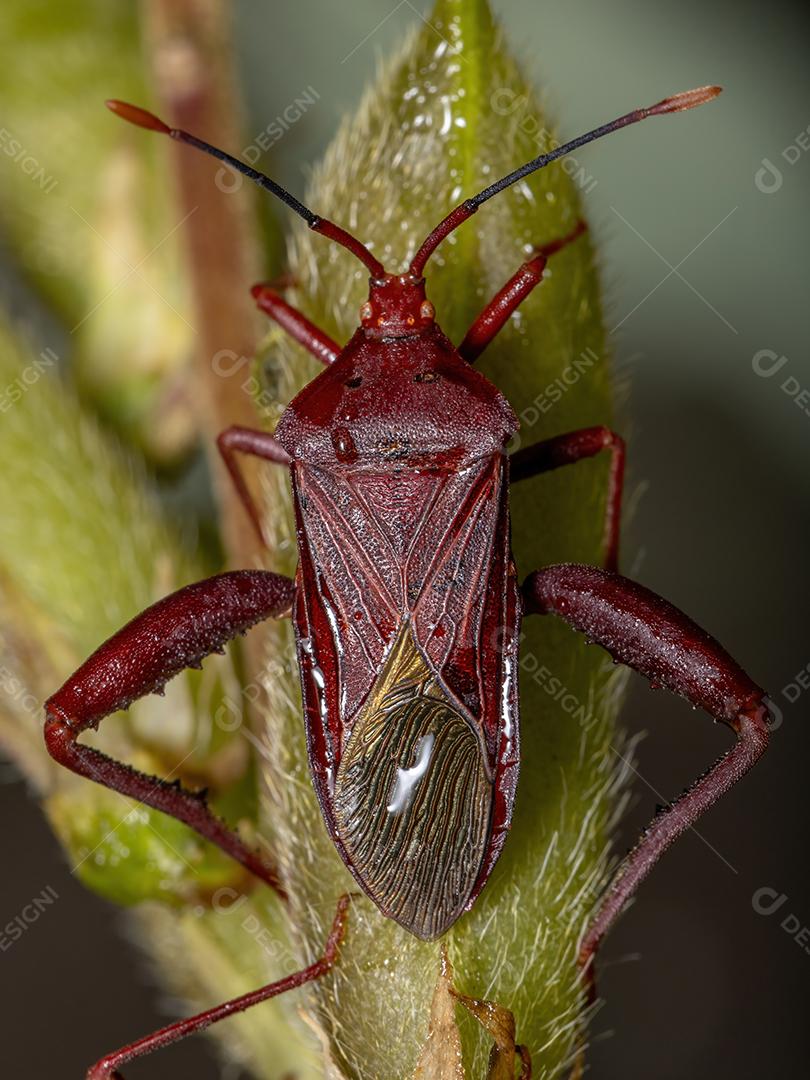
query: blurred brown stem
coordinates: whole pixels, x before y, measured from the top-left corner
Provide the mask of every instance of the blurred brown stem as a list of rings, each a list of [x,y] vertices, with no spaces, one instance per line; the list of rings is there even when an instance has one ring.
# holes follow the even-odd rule
[[[230,566],[248,567],[261,561],[261,548],[217,454],[214,437],[229,424],[257,425],[257,413],[247,386],[251,362],[261,335],[261,325],[248,290],[261,274],[261,261],[251,214],[253,194],[246,183],[235,183],[233,174],[212,160],[183,146],[172,146],[179,212],[187,253],[194,298],[197,360],[192,390],[220,511],[220,532]],[[229,7],[220,0],[143,0],[146,41],[162,115],[170,125],[186,129],[213,143],[238,153],[241,146],[240,102],[233,75]],[[257,477],[255,462],[243,461],[248,481],[255,488]]]

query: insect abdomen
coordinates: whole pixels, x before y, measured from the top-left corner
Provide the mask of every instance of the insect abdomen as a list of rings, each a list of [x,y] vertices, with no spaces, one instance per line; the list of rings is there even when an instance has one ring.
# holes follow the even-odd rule
[[[356,719],[343,754],[335,787],[335,816],[339,838],[355,876],[381,910],[420,938],[431,939],[444,933],[463,911],[477,879],[488,840],[492,794],[481,740],[467,719],[458,711],[427,665],[406,622],[366,704]]]

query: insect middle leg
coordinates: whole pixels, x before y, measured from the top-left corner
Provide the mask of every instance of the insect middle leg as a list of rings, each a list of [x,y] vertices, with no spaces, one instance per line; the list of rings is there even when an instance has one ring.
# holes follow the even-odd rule
[[[45,740],[50,756],[69,769],[184,822],[235,859],[284,898],[285,894],[275,865],[246,846],[239,836],[209,810],[203,793],[147,775],[77,740],[84,731],[97,728],[102,719],[149,693],[161,691],[166,683],[186,667],[198,667],[205,656],[223,649],[224,644],[260,621],[289,612],[296,588],[292,580],[266,571],[241,570],[225,573],[181,589],[148,608],[101,646],[46,703]]]
[[[510,481],[514,483],[566,465],[573,464],[607,450],[611,455],[604,527],[605,569],[617,571],[625,464],[625,444],[623,439],[609,428],[601,425],[569,432],[536,443],[513,453],[510,458]]]
[[[633,849],[621,863],[582,938],[578,960],[588,979],[590,996],[594,996],[593,960],[602,940],[664,851],[751,768],[769,744],[769,716],[764,693],[717,642],[674,606],[642,586],[615,573],[584,565],[560,564],[531,574],[522,588],[527,614],[555,614],[602,646],[617,660],[647,677],[653,685],[666,687],[732,728],[737,743],[676,801],[656,816]]]
[[[549,257],[573,242],[586,231],[587,225],[580,220],[572,231],[563,237],[537,248],[532,258],[525,262],[478,315],[459,346],[459,353],[472,364],[504,326],[515,310],[540,282]]]
[[[186,1019],[171,1024],[143,1038],[104,1057],[89,1070],[86,1080],[124,1080],[118,1068],[125,1064],[209,1027],[219,1021],[281,994],[322,977],[335,965],[345,929],[349,896],[344,894],[338,902],[336,913],[322,956],[311,965],[282,979]]]
[[[292,460],[279,442],[270,434],[261,430],[238,426],[231,426],[217,436],[217,446],[241,501],[250,518],[260,543],[269,546],[264,535],[261,514],[246,481],[237,459],[237,453],[242,453],[284,466],[289,466]]]

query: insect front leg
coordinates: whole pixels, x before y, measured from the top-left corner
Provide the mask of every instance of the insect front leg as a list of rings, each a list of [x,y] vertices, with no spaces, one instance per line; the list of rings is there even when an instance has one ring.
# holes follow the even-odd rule
[[[333,924],[322,955],[317,961],[307,967],[284,978],[184,1020],[173,1023],[103,1058],[88,1071],[87,1080],[124,1080],[118,1069],[125,1064],[209,1027],[219,1021],[281,994],[322,977],[334,966],[345,931],[349,896],[344,894],[338,902]]]
[[[472,364],[503,327],[517,308],[541,281],[549,257],[577,239],[588,228],[581,219],[572,231],[564,237],[537,248],[532,258],[524,263],[512,277],[478,315],[459,346],[459,353]]]
[[[769,735],[769,714],[762,691],[717,642],[678,609],[643,586],[609,571],[575,564],[561,564],[531,574],[522,588],[528,614],[555,614],[599,644],[617,660],[644,675],[653,685],[666,687],[732,728],[738,741],[683,795],[655,817],[633,850],[623,859],[581,941],[579,963],[588,976],[591,996],[595,994],[593,959],[603,938],[664,851],[751,768],[767,747]]]
[[[332,364],[339,354],[340,348],[330,337],[285,300],[278,291],[268,284],[258,284],[252,287],[251,292],[259,307],[284,329],[293,339],[303,346],[317,359],[325,365]]]
[[[204,795],[134,769],[77,740],[83,731],[97,728],[102,719],[147,694],[161,690],[167,682],[185,668],[198,666],[204,657],[223,648],[225,643],[260,621],[289,612],[296,588],[292,580],[267,571],[239,571],[228,572],[186,587],[152,605],[101,646],[46,703],[45,740],[50,756],[71,770],[182,821],[224,851],[285,898],[276,867],[245,846],[236,833],[209,811]]]
[[[611,455],[604,525],[605,568],[612,571],[617,570],[625,462],[625,442],[619,435],[603,425],[562,434],[539,442],[516,452],[510,456],[510,480],[514,483],[563,466],[573,464],[607,450]]]

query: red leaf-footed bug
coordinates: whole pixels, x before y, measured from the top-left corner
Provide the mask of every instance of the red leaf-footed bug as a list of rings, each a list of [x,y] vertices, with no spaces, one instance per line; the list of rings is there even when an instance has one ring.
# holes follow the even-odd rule
[[[625,445],[615,432],[600,426],[559,435],[507,455],[518,422],[506,399],[472,364],[540,281],[548,258],[581,235],[584,225],[538,248],[482,311],[457,348],[440,330],[425,291],[424,268],[438,245],[492,197],[533,172],[596,138],[651,116],[689,109],[715,98],[720,88],[704,86],[627,114],[528,162],[456,207],[427,237],[404,274],[390,274],[366,246],[339,226],[316,215],[273,180],[207,143],[130,104],[107,102],[118,116],[216,156],[282,200],[316,231],[352,252],[370,272],[369,294],[353,337],[342,348],[267,285],[253,288],[258,305],[327,368],[298,394],[284,412],[273,435],[234,426],[220,435],[218,446],[259,537],[262,521],[238,466],[237,453],[250,454],[290,470],[297,521],[299,564],[295,581],[264,571],[235,571],[189,586],[155,604],[99,648],[46,704],[45,738],[51,755],[70,769],[186,822],[285,898],[278,868],[255,853],[191,791],[141,773],[80,742],[79,736],[263,619],[293,615],[311,774],[328,831],[352,875],[381,911],[424,940],[441,936],[471,907],[486,883],[508,834],[519,768],[518,645],[521,616],[555,614],[635,670],[729,725],[737,737],[734,746],[680,798],[656,817],[614,877],[582,939],[578,961],[593,995],[593,959],[600,942],[663,851],[754,764],[768,744],[768,715],[763,692],[713,639],[671,604],[616,572]],[[508,485],[603,452],[610,453],[603,568],[565,563],[536,571],[519,588],[510,549]],[[102,1059],[88,1073],[90,1080],[117,1077],[123,1064],[327,972],[337,958],[349,901],[343,896],[321,960],[276,983],[158,1031]]]

